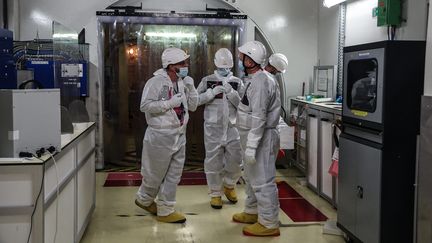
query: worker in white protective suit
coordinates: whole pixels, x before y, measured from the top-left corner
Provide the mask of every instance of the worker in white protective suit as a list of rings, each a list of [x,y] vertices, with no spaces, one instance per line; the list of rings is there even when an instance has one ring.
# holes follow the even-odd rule
[[[280,73],[285,73],[287,68],[288,68],[288,61],[287,57],[283,54],[279,53],[274,53],[269,57],[267,65],[265,67],[265,71],[266,71],[275,76]]]
[[[277,85],[278,85],[277,79],[276,75],[281,74],[285,73],[288,67],[288,61],[287,57],[283,54],[279,53],[273,53],[269,58],[267,64],[264,69],[266,71],[273,77]],[[278,130],[280,126],[287,126],[287,125],[282,117],[280,117],[278,128]]]
[[[221,197],[223,193],[231,203],[237,203],[237,196],[235,190],[235,186],[241,174],[241,168],[242,156],[239,133],[235,127],[237,110],[240,100],[238,92],[243,86],[242,80],[234,76],[231,71],[233,64],[233,57],[230,51],[225,48],[221,48],[215,54],[214,62],[217,68],[214,73],[203,78],[197,89],[199,96],[199,105],[205,105],[204,114],[204,136],[206,155],[204,166],[211,199],[209,204],[216,209],[221,209],[223,204]]]
[[[182,223],[187,220],[184,215],[174,210],[176,199],[176,189],[181,177],[185,160],[186,128],[189,118],[188,110],[195,111],[198,104],[198,94],[194,86],[194,80],[188,76],[188,62],[189,56],[183,50],[176,48],[166,48],[162,54],[162,69],[157,70],[152,78],[147,81],[143,91],[140,108],[145,114],[148,125],[143,142],[141,173],[143,177],[141,185],[136,195],[136,205],[157,216],[158,221],[170,223]]]
[[[246,75],[245,84],[245,92],[238,107],[237,126],[240,134],[242,147],[244,151],[244,175],[246,182],[246,193],[247,195],[244,212],[233,215],[233,221],[243,223],[251,224],[243,228],[243,234],[253,236],[280,236],[278,215],[279,209],[278,192],[275,181],[276,170],[275,164],[279,148],[279,133],[276,127],[279,122],[280,112],[281,106],[279,89],[274,79],[260,67],[266,63],[266,50],[263,44],[257,41],[250,41],[239,47],[239,65],[240,69],[244,69]]]

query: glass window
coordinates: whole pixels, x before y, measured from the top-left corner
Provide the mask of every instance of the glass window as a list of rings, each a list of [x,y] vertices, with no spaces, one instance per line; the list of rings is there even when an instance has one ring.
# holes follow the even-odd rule
[[[378,63],[376,59],[364,59],[360,60],[353,60],[348,63],[347,78],[347,104],[350,109],[358,110],[368,112],[375,112],[377,103],[377,83],[378,67]]]

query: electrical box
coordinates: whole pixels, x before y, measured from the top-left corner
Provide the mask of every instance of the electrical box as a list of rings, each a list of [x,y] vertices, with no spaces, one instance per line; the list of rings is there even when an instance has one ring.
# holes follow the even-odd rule
[[[402,18],[401,15],[401,10],[402,6],[401,4],[401,0],[378,0],[378,11],[377,22],[377,26],[399,26],[401,23]]]
[[[0,90],[0,157],[8,157],[6,158],[19,157],[19,152],[27,152],[35,154],[40,148],[48,148],[53,145],[59,152],[61,148],[60,97],[60,89],[25,89],[23,90]]]

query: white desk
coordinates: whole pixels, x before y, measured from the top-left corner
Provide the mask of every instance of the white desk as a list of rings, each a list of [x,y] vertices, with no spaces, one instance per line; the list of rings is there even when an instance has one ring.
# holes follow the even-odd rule
[[[56,223],[56,208],[58,204],[58,217],[56,242],[62,243],[79,242],[88,224],[95,206],[95,128],[94,123],[80,123],[74,125],[74,134],[62,135],[61,140],[62,150],[53,156],[57,162],[58,176],[58,185],[54,162],[49,155],[43,156],[40,160],[34,159],[30,160],[24,159],[0,158],[0,243],[19,242],[26,243],[30,230],[31,215],[34,210],[32,231],[30,242],[36,243],[43,242],[49,243],[54,242],[54,238]],[[57,198],[57,186],[59,191],[59,195]]]

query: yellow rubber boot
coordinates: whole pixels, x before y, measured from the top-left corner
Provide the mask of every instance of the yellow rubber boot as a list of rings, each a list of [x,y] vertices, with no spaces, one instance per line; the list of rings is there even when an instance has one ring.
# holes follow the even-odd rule
[[[221,209],[223,204],[221,197],[212,197],[210,203],[211,207],[215,209]]]
[[[242,213],[238,213],[233,215],[232,220],[233,218],[233,221],[240,223],[253,224],[257,222],[258,220],[258,215],[256,214],[250,214],[243,212]]]
[[[230,202],[235,204],[238,201],[235,189],[233,188],[228,188],[224,186],[224,193],[227,198]]]
[[[157,220],[161,222],[168,223],[184,223],[186,220],[185,216],[181,213],[177,212],[174,212],[166,216],[157,216]]]
[[[154,215],[157,215],[157,206],[155,202],[152,202],[149,206],[145,206],[142,202],[141,200],[137,199],[136,198],[135,203],[136,205],[141,208]]]
[[[243,234],[249,236],[267,237],[274,236],[279,236],[280,234],[279,228],[269,229],[257,222],[257,223],[243,227]]]

